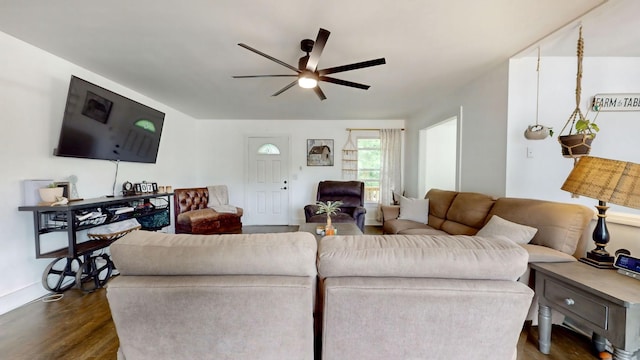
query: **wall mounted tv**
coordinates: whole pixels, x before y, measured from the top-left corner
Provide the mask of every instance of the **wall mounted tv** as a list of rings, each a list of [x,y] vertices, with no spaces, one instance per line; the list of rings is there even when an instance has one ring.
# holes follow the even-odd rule
[[[53,154],[59,156],[147,163],[155,163],[160,142],[165,114],[159,111],[105,89],[72,75],[70,83],[64,115],[58,145]]]

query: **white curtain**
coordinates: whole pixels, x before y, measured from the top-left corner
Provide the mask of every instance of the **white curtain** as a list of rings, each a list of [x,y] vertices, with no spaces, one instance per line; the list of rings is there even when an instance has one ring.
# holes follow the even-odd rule
[[[388,205],[393,203],[393,192],[402,194],[401,160],[402,150],[402,129],[380,129],[380,136],[381,158],[380,191],[380,202],[377,220],[382,222],[382,214],[380,210],[380,205]]]

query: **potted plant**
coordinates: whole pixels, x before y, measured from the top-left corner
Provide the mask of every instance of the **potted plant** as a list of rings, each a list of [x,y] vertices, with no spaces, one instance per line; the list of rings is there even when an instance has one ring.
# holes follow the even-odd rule
[[[56,202],[59,198],[63,196],[63,187],[58,187],[55,183],[51,183],[46,187],[39,189],[39,193],[42,201],[45,203],[52,203]]]
[[[560,143],[562,148],[562,155],[565,157],[570,157],[574,158],[586,155],[588,155],[590,151],[592,141],[596,138],[596,133],[600,130],[598,125],[595,122],[595,117],[592,122],[580,113],[573,120],[573,132],[570,128],[569,135],[562,135],[557,138]]]
[[[335,235],[335,230],[331,222],[331,215],[335,215],[339,211],[341,211],[340,207],[343,205],[343,202],[338,200],[339,201],[327,201],[326,203],[321,201],[316,202],[317,209],[315,214],[321,214],[325,213],[327,216],[327,223],[325,227],[325,235]]]
[[[582,36],[582,28],[580,27],[577,56],[578,60],[578,69],[576,79],[576,107],[565,124],[558,138],[562,148],[562,153],[563,157],[576,158],[589,154],[591,148],[591,144],[600,128],[595,124],[595,120],[599,112],[599,104],[593,103],[593,109],[597,112],[593,121],[588,120],[586,116],[579,110],[581,89],[582,67],[582,63],[584,44]],[[569,125],[569,131],[567,135],[561,135],[564,131]]]

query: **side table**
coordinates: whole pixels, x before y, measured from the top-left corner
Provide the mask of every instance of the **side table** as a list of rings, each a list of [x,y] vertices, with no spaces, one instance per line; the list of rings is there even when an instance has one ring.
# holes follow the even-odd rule
[[[539,350],[546,355],[550,353],[551,325],[551,307],[592,331],[594,343],[599,351],[604,350],[605,339],[609,340],[614,348],[614,360],[632,360],[634,354],[640,347],[640,281],[623,275],[614,270],[595,268],[577,261],[564,263],[532,263],[531,267],[535,272],[535,291],[539,298]]]

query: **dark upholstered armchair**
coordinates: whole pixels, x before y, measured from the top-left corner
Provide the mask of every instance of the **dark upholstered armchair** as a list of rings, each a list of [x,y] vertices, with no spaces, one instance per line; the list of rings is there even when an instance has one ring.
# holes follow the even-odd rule
[[[242,224],[241,220],[243,213],[243,209],[228,204],[228,188],[224,185],[211,186],[195,188],[175,189],[174,194],[174,202],[175,230],[176,234],[184,233],[193,234],[209,234],[242,233]]]
[[[343,203],[338,213],[331,216],[331,221],[337,223],[354,222],[364,233],[364,226],[366,210],[364,207],[364,183],[359,181],[321,181],[318,185],[317,195],[316,199],[323,202],[330,201],[342,201]],[[317,205],[305,205],[305,217],[307,223],[326,223],[326,214],[316,214]]]

